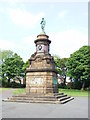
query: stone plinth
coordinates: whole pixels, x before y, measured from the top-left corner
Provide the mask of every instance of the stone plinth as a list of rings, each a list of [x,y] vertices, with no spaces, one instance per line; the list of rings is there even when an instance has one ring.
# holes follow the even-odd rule
[[[57,80],[57,72],[55,68],[55,63],[53,58],[49,52],[50,46],[48,45],[52,42],[48,39],[50,37],[44,34],[39,34],[41,35],[38,35],[36,40],[34,41],[36,45],[36,52],[31,56],[30,61],[30,65],[28,69],[27,67],[26,73],[27,71],[26,78],[26,94],[49,94],[58,93]]]
[[[57,78],[54,76],[56,76],[54,72],[37,72],[39,73],[35,72],[31,72],[29,73],[28,71],[27,76],[26,80],[27,78],[26,85],[26,92],[27,94],[30,93],[28,94],[33,93],[38,94],[36,93],[41,94],[56,93],[58,92],[57,85],[53,85],[53,81],[54,77]]]

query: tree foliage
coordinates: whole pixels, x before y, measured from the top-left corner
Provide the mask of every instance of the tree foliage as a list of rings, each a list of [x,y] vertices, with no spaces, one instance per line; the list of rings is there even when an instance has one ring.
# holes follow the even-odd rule
[[[13,53],[11,50],[0,50],[0,60],[2,64],[6,58],[8,58],[12,57]]]
[[[8,81],[8,83],[10,83],[10,79],[14,79],[15,77],[20,76],[23,71],[22,68],[24,64],[24,63],[21,57],[19,56],[15,53],[12,57],[8,58],[5,58],[5,59],[2,65],[2,77],[3,79],[7,79]]]
[[[0,48],[0,87],[2,83],[1,75],[2,69],[2,65],[6,58],[8,58],[12,56],[13,54],[14,53],[10,50],[1,50]]]
[[[24,73],[26,70],[29,66],[30,64],[28,59],[24,64],[22,70],[23,68]]]
[[[68,70],[67,69],[67,74],[72,80],[72,77],[75,81],[79,82],[80,80],[82,83],[82,88],[83,90],[87,82],[89,83],[87,84],[89,88],[90,78],[90,73],[89,75],[90,71],[90,62],[89,64],[90,56],[90,50],[89,52],[90,48],[89,46],[84,46],[82,47],[78,50],[72,54],[71,55],[67,62],[66,61],[66,66]]]
[[[66,74],[67,68],[66,67],[66,63],[68,59],[69,58],[61,58],[57,56],[54,56],[55,63],[57,70],[60,75],[64,80],[64,85],[66,81]]]
[[[22,68],[25,74],[24,78],[25,76],[26,78],[26,70],[29,66],[30,64],[28,59],[24,64]]]

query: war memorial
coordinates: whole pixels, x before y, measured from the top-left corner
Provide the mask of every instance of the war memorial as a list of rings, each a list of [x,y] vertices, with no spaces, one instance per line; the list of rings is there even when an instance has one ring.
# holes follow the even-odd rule
[[[44,29],[45,27],[45,21],[43,17],[41,23],[41,26],[42,32],[38,35],[36,40],[34,42],[36,46],[36,52],[33,54],[31,56],[29,60],[30,61],[30,65],[28,69],[27,67],[26,74],[26,94],[20,95],[15,95],[10,98],[9,98],[6,100],[3,101],[17,102],[34,103],[52,103],[57,104],[61,103],[62,104],[67,102],[73,99],[75,99],[74,98],[63,93],[59,93],[58,90],[57,75],[58,73],[55,67],[55,63],[53,58],[49,52],[50,50],[50,46],[51,40],[49,40],[49,36],[47,35],[46,34]]]

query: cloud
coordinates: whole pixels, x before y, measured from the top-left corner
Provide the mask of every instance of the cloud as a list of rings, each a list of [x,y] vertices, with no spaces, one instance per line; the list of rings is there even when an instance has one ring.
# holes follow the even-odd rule
[[[22,57],[24,61],[26,61],[30,58],[31,54],[33,54],[35,51],[35,47],[36,49],[34,42],[35,38],[36,40],[36,35],[33,35],[25,37],[23,39],[18,41],[19,42],[11,40],[7,40],[3,39],[2,41],[0,38],[0,49],[3,50],[10,50],[14,52],[15,53],[16,53]]]
[[[67,10],[64,10],[58,13],[58,17],[61,19],[65,18],[68,12]]]
[[[86,12],[85,12],[82,14],[86,17],[88,17],[88,11]]]
[[[24,26],[24,27],[28,27],[31,28],[29,27],[34,28],[38,21],[42,20],[40,19],[44,16],[44,12],[43,14],[42,12],[37,14],[33,14],[23,9],[18,8],[16,9],[9,8],[8,11],[8,13],[12,21],[17,25]]]
[[[50,39],[52,40],[51,49],[51,53],[54,54],[58,55],[63,58],[64,57],[70,57],[70,53],[71,54],[77,50],[81,47],[85,45],[88,45],[88,35],[86,35],[81,32],[77,30],[66,30],[66,31],[55,33],[50,33]]]
[[[5,49],[12,49],[14,47],[14,43],[13,43],[8,40],[0,40],[0,49],[4,50]]]
[[[28,3],[35,2],[33,3],[37,2],[41,2],[45,3],[48,2],[49,3],[56,2],[54,3],[59,2],[67,2],[65,3],[70,2],[88,2],[88,0],[42,0],[44,1],[40,0],[0,0],[2,2],[8,2],[12,3],[12,1],[14,1],[18,3],[23,3],[21,2]]]
[[[29,35],[31,36],[27,36],[23,38],[23,44],[29,44],[33,43],[36,38],[37,35]]]
[[[48,34],[50,39],[52,42],[50,45],[50,52],[53,56],[54,54],[58,55],[63,58],[64,57],[70,57],[70,53],[71,54],[77,50],[81,47],[85,45],[88,45],[88,35],[86,35],[83,33],[77,30],[69,29],[71,30],[66,30],[62,32],[52,33],[50,33]],[[25,54],[24,60],[28,60],[26,59],[29,58],[31,54],[32,54],[36,51],[35,48],[36,48],[34,43],[34,39],[35,40],[37,35],[34,35],[25,37],[24,38],[22,41],[22,42],[21,46],[26,48],[25,51],[24,51],[22,47],[22,51],[23,50]],[[27,57],[26,55],[27,52]]]
[[[52,41],[50,45],[50,52],[52,55],[56,55],[55,54],[61,57],[62,58],[66,57],[70,57],[70,53],[71,54],[77,50],[81,47],[85,45],[88,45],[88,35],[86,35],[83,33],[77,30],[69,29],[71,30],[66,30],[62,32],[52,33],[50,33],[48,34],[51,41]],[[34,40],[36,40],[37,35],[29,35],[31,36],[27,36],[25,37],[21,40],[17,42],[16,41],[4,40],[0,40],[0,48],[3,49],[9,49],[19,54],[23,59],[25,61],[29,59],[31,55],[32,54],[37,50],[35,50],[36,48],[34,42]]]
[[[33,54],[35,51],[35,47],[36,49],[34,42],[35,39],[36,41],[36,35],[32,35],[30,36],[24,37],[21,44],[22,44],[23,47],[26,46],[25,49],[28,53],[29,51],[29,54]]]
[[[0,2],[5,3],[11,4],[12,6],[12,4],[21,3],[25,1],[26,0],[0,0]]]

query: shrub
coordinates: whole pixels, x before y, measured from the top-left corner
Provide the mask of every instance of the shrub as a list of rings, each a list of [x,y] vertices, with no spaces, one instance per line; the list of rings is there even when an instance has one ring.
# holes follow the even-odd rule
[[[72,84],[72,89],[79,89],[79,91],[82,87],[82,82],[80,81],[75,80]]]
[[[63,83],[59,84],[58,83],[58,88],[65,88],[67,86]]]
[[[18,83],[13,82],[9,83],[8,83],[4,81],[2,83],[2,87],[6,87],[13,88],[24,88],[26,86]]]

